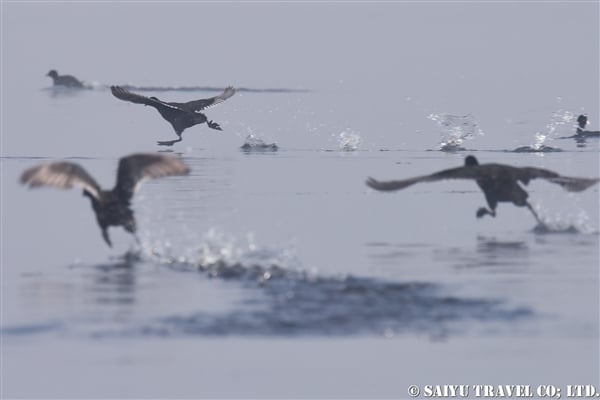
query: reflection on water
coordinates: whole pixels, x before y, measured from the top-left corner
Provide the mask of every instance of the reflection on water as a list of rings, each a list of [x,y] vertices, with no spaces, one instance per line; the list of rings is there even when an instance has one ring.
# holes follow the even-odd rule
[[[261,300],[245,305],[238,310],[224,315],[214,316],[198,313],[190,315],[164,318],[142,328],[143,334],[176,335],[186,334],[203,335],[225,334],[230,335],[346,335],[371,334],[388,336],[392,333],[420,332],[441,336],[465,330],[458,323],[462,321],[511,320],[530,315],[528,310],[520,309],[504,310],[499,302],[480,299],[463,299],[447,295],[438,286],[418,282],[396,283],[349,276],[342,278],[282,278],[273,280],[262,286],[264,296]]]
[[[543,145],[535,146],[523,146],[519,147],[514,150],[513,151],[517,153],[545,153],[558,152],[563,151],[559,148],[557,148],[548,146],[541,144]]]
[[[364,334],[388,335],[392,332],[426,332],[444,336],[454,331],[461,331],[468,328],[459,329],[458,322],[466,320],[479,322],[511,319],[531,315],[530,311],[523,309],[505,309],[499,300],[463,298],[447,293],[441,285],[418,281],[398,282],[350,275],[338,276],[322,276],[315,270],[301,268],[297,259],[288,249],[274,249],[260,248],[248,237],[248,243],[242,243],[212,229],[195,250],[188,249],[184,258],[172,253],[172,249],[167,249],[168,255],[162,254],[164,250],[154,246],[148,256],[175,271],[195,270],[199,273],[252,291],[234,309],[222,314],[196,312],[181,316],[168,316],[147,322],[140,327],[118,332],[103,332],[102,335],[122,334],[129,335],[180,335],[184,334],[213,335],[217,334],[238,335],[348,335]]]
[[[436,258],[440,260],[444,260],[455,268],[476,268],[516,266],[524,266],[528,264],[530,255],[530,250],[526,241],[519,241],[505,240],[493,238],[478,237],[475,249],[455,248],[445,248],[437,249],[434,253]]]
[[[222,93],[226,87],[204,86],[140,86],[128,84],[120,84],[116,83],[104,84],[98,82],[94,82],[83,87],[52,86],[42,89],[49,92],[52,97],[56,95],[74,95],[89,90],[109,90],[111,85],[117,85],[129,91],[148,92],[217,92]],[[251,88],[242,86],[235,88],[237,92],[260,93],[305,93],[312,92],[312,89],[271,88]]]
[[[227,335],[274,335],[278,336],[315,335],[389,335],[420,332],[437,337],[460,333],[470,329],[460,322],[479,323],[516,320],[533,315],[530,310],[522,308],[505,308],[499,300],[462,298],[448,294],[441,286],[422,282],[387,282],[376,279],[351,276],[323,277],[297,270],[286,270],[272,266],[265,268],[259,265],[229,265],[219,263],[210,268],[200,269],[201,272],[224,270],[211,276],[227,279],[232,284],[254,289],[255,295],[246,299],[233,310],[225,313],[196,312],[191,314],[166,316],[121,331],[109,330],[98,331],[93,335],[99,337],[118,335],[132,336]]]
[[[53,86],[43,89],[43,90],[47,92],[50,97],[54,99],[67,98],[71,98],[78,97],[82,95],[87,91],[92,89],[91,87],[77,88],[68,87],[60,86]]]
[[[520,320],[534,314],[527,308],[506,307],[499,299],[464,297],[450,293],[443,285],[420,281],[398,282],[350,275],[336,276],[319,275],[316,271],[288,267],[278,263],[275,255],[256,249],[255,254],[246,257],[238,252],[234,258],[230,249],[213,249],[214,254],[201,256],[195,261],[178,257],[169,259],[155,256],[149,259],[135,252],[129,252],[122,258],[110,262],[91,265],[78,264],[69,269],[72,273],[80,272],[85,281],[85,297],[93,303],[92,311],[41,324],[25,324],[6,327],[2,333],[13,335],[36,334],[59,330],[74,332],[90,337],[124,336],[235,335],[315,336],[382,335],[387,337],[407,333],[422,333],[438,338],[464,333],[482,324]],[[190,272],[224,282],[228,287],[245,292],[232,309],[220,311],[207,311],[201,308],[185,313],[166,313],[158,317],[139,318],[135,314],[138,292],[146,289],[140,286],[140,278],[148,268],[162,269],[190,280]]]
[[[135,303],[136,276],[135,263],[141,260],[136,256],[132,257],[133,253],[129,252],[122,257],[123,258],[112,263],[98,264],[93,266],[90,273],[92,281],[90,291],[93,294],[95,302],[101,304],[131,304]]]

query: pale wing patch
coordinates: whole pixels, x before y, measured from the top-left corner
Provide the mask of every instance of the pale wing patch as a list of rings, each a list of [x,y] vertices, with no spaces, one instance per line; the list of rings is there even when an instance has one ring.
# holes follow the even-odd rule
[[[194,108],[194,112],[199,113],[199,112],[213,107],[223,102],[235,94],[235,90],[232,86],[228,86],[220,95],[208,99],[192,102]]]
[[[189,169],[180,159],[157,154],[148,153],[135,154],[125,157],[120,160],[117,175],[117,180],[115,189],[123,200],[129,200],[145,180],[167,176],[178,175],[185,175],[189,173]]]
[[[87,172],[87,171],[77,164],[68,162],[54,162],[46,164],[40,165],[28,169],[22,173],[20,180],[21,183],[31,188],[35,188],[45,186],[54,187],[62,189],[69,189],[78,186],[88,191],[95,198],[100,199],[100,187],[95,181]]]
[[[189,174],[189,168],[179,159],[171,157],[158,156],[162,158],[156,160],[155,162],[144,167],[141,172],[139,178],[134,187],[134,192],[137,192],[143,183],[148,180],[162,177],[184,175]]]

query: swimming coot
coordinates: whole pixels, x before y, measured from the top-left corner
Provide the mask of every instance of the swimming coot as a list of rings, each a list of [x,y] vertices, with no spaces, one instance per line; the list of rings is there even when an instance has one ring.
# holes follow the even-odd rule
[[[72,75],[59,75],[56,70],[51,70],[45,75],[53,78],[53,86],[59,86],[73,88],[85,88],[84,84]]]
[[[576,134],[573,137],[577,139],[582,137],[587,138],[596,137],[600,137],[600,131],[593,131],[585,130],[586,125],[587,127],[588,122],[588,118],[587,116],[582,114],[577,117],[578,126],[576,130]]]

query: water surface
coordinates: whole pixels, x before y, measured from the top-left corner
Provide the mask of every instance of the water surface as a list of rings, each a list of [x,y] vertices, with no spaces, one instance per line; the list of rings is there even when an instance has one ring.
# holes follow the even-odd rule
[[[481,161],[547,168],[568,176],[594,177],[599,175],[599,140],[582,143],[558,138],[572,134],[577,115],[586,112],[595,130],[598,124],[598,5],[594,3],[378,4],[148,4],[62,4],[3,3],[2,162],[2,393],[3,397],[72,398],[198,397],[301,398],[319,397],[404,398],[410,384],[599,384],[599,187],[573,194],[543,180],[529,183],[530,200],[546,225],[539,227],[528,210],[501,203],[496,218],[476,219],[475,212],[486,201],[474,182],[460,181],[421,184],[396,193],[377,193],[365,186],[365,178],[400,179],[458,166],[469,153]],[[161,151],[185,160],[192,174],[147,182],[132,202],[138,220],[140,244],[122,230],[111,228],[114,250],[105,246],[87,200],[76,190],[26,189],[17,183],[23,169],[57,158],[80,163],[105,187],[112,187],[119,157],[139,151]],[[168,149],[154,144],[176,136],[155,110],[113,99],[106,85],[126,84],[170,102],[213,96],[215,90],[229,84],[246,89],[206,114],[225,129],[221,133],[201,125],[186,130],[183,141]],[[50,89],[45,73],[53,67],[94,84],[93,89],[73,92]],[[201,38],[196,52],[170,42],[172,36],[197,37],[200,13],[204,32],[220,32],[219,38]],[[143,35],[131,30],[131,19],[143,18],[145,26],[155,26]],[[239,149],[248,142],[278,145],[268,149]],[[85,58],[71,50],[85,42]]]

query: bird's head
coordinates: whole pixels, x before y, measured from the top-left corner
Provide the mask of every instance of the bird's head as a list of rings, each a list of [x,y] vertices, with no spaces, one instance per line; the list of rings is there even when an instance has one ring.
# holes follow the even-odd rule
[[[578,125],[581,129],[584,129],[586,126],[588,122],[588,117],[582,114],[583,115],[579,115],[577,119]]]
[[[478,161],[475,156],[470,155],[465,158],[465,166],[475,166],[479,165]]]
[[[54,78],[58,76],[58,74],[56,70],[51,70],[45,75],[51,77],[53,77]]]

